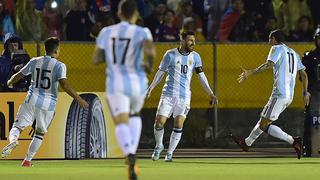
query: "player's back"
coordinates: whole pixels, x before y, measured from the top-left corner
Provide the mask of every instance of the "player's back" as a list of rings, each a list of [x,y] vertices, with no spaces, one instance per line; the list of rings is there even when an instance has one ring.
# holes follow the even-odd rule
[[[107,92],[111,94],[115,92],[122,92],[130,96],[133,93],[145,93],[147,85],[147,80],[143,65],[144,54],[143,49],[143,42],[146,40],[152,40],[152,36],[149,29],[140,27],[136,25],[130,24],[127,22],[123,21],[119,23],[105,28],[104,28],[100,33],[97,39],[97,43],[98,47],[103,49],[105,53],[107,68]],[[134,84],[141,84],[137,90]]]
[[[30,61],[22,71],[23,74],[31,74],[31,82],[26,99],[26,102],[34,105],[37,107],[45,110],[54,111],[57,99],[58,87],[58,80],[66,77],[66,69],[65,64],[61,62],[56,59],[49,56],[40,56],[42,57],[37,57],[30,60]]]
[[[273,55],[277,60],[274,66],[274,85],[273,94],[280,97],[287,98],[293,98],[294,92],[295,81],[297,73],[299,70],[303,69],[303,66],[300,59],[299,54],[295,52],[295,51],[284,44],[279,44],[281,45],[276,45],[272,47],[271,51],[274,51]]]

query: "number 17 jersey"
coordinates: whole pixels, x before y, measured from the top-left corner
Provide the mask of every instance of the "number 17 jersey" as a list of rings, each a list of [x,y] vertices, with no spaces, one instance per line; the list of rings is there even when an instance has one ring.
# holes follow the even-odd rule
[[[26,76],[31,74],[31,81],[25,102],[33,105],[41,109],[50,111],[54,111],[56,106],[58,90],[58,81],[61,79],[66,79],[66,68],[65,64],[61,62],[56,59],[49,56],[40,56],[42,57],[37,57],[30,60],[28,64],[23,67],[20,71],[22,74]]]
[[[107,94],[113,94],[120,93],[125,95],[130,96],[142,95],[146,93],[147,83],[147,79],[145,71],[143,66],[144,54],[143,47],[143,43],[146,39],[152,41],[152,37],[151,33],[149,29],[138,26],[134,24],[129,24],[128,22],[122,21],[120,23],[103,28],[99,34],[96,41],[97,47],[104,50],[107,67],[106,72],[107,76],[106,83],[106,88]]]

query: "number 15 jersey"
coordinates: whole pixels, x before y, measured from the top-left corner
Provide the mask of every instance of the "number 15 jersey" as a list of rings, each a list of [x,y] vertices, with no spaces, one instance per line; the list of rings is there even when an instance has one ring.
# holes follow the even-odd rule
[[[107,67],[106,72],[107,76],[106,83],[106,88],[107,94],[113,94],[120,93],[125,95],[130,96],[142,95],[146,93],[147,83],[148,83],[145,71],[143,67],[144,54],[143,47],[143,43],[146,39],[152,41],[152,36],[150,30],[130,23],[123,21],[117,24],[103,28],[99,34],[96,41],[97,47],[104,50]]]
[[[58,90],[58,81],[61,79],[66,79],[66,68],[65,64],[61,62],[56,59],[49,56],[42,56],[40,57],[32,58],[27,65],[23,67],[20,71],[23,75],[27,76],[31,74],[31,81],[25,102],[33,105],[41,109],[50,111],[54,111],[56,106]]]

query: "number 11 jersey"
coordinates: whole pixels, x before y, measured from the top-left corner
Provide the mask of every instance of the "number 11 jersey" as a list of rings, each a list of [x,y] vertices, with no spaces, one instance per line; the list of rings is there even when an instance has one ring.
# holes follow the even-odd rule
[[[284,44],[278,44],[280,45],[275,45],[271,48],[267,59],[268,61],[272,61],[274,64],[273,69],[274,83],[271,97],[286,98],[292,99],[294,94],[295,80],[298,71],[299,71],[305,68],[302,63],[299,56],[295,51]]]

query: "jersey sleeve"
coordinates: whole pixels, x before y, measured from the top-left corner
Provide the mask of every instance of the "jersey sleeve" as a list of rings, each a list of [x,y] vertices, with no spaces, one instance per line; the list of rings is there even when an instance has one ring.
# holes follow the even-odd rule
[[[57,80],[64,79],[68,78],[66,76],[66,70],[67,72],[66,65],[62,63],[61,63],[58,69],[57,76]]]
[[[281,48],[273,46],[270,50],[269,53],[267,60],[270,61],[274,62],[275,63],[279,62],[278,61],[281,57]]]
[[[148,28],[143,28],[144,35],[143,36],[143,40],[148,40],[153,41],[153,38],[151,32]]]
[[[33,63],[35,63],[35,60],[31,60],[19,71],[25,76],[27,76],[31,74],[32,72],[32,68],[31,68]]]
[[[163,71],[167,71],[168,68],[170,63],[170,53],[168,52],[166,52],[165,55],[164,55],[159,67],[160,70]]]
[[[297,70],[299,71],[305,69],[305,66],[303,65],[299,55],[297,54],[296,53],[297,63]]]
[[[195,68],[200,67],[202,67],[202,63],[200,55],[197,53],[195,53],[194,55],[195,67],[194,65]]]

